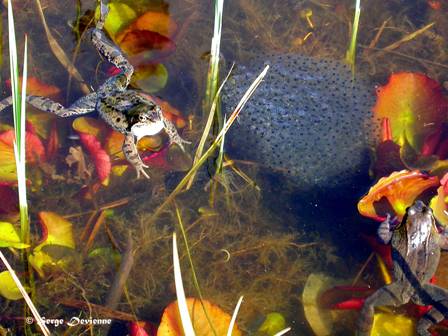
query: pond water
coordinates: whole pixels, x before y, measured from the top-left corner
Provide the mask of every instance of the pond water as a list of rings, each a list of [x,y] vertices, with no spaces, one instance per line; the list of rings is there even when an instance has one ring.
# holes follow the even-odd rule
[[[426,202],[437,195],[437,186],[447,170],[445,82],[447,78],[448,3],[442,1],[362,0],[354,70],[345,61],[352,34],[356,1],[344,0],[236,0],[224,2],[220,57],[219,84],[235,63],[205,143],[204,154],[241,98],[266,65],[271,69],[226,135],[220,152],[220,146],[205,160],[188,186],[184,184],[207,124],[210,108],[207,85],[214,20],[214,2],[189,0],[112,0],[105,29],[136,69],[131,85],[151,96],[187,142],[184,152],[164,132],[139,140],[138,149],[151,179],[137,178],[135,169],[126,161],[121,149],[124,136],[105,123],[98,112],[63,119],[27,106],[27,173],[31,244],[26,255],[14,247],[1,249],[31,293],[34,302],[53,335],[137,335],[135,321],[147,321],[146,335],[182,335],[181,328],[166,332],[167,308],[176,298],[173,265],[172,234],[176,232],[186,297],[202,297],[215,307],[208,308],[214,332],[197,302],[193,319],[197,335],[224,335],[239,296],[245,296],[236,321],[242,335],[271,335],[290,326],[289,335],[355,335],[362,299],[388,282],[387,253],[375,239],[376,229],[387,211],[400,217],[417,197]],[[20,65],[26,33],[28,38],[28,94],[48,97],[66,106],[98,88],[109,78],[120,72],[93,47],[88,29],[95,27],[96,0],[40,0],[42,18],[37,0],[13,1]],[[11,132],[12,112],[8,107],[0,118],[0,219],[19,229]],[[10,300],[0,292],[0,335],[29,335],[40,332],[35,323],[25,323],[31,315],[21,298]],[[414,335],[416,316],[407,308],[377,310],[374,335]],[[6,0],[2,6],[2,99],[10,95]],[[392,178],[366,211],[358,202],[380,178],[404,169],[419,176]],[[381,116],[378,99],[393,73],[406,73],[413,78],[399,83],[386,103],[390,110]],[[444,254],[436,277],[440,286],[448,286]],[[439,336],[448,333],[443,324],[435,329]],[[181,228],[185,228],[193,270]],[[349,309],[337,310],[336,304],[346,302]],[[378,149],[387,139],[391,148]],[[390,119],[389,135],[383,117]],[[394,327],[381,326],[380,318]],[[2,277],[0,287],[10,287]],[[413,196],[399,196],[411,190]],[[106,319],[98,324],[90,319]]]

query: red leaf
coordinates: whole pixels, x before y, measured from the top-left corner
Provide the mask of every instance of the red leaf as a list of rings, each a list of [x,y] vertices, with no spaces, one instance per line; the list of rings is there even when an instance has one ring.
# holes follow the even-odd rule
[[[111,171],[111,161],[109,156],[106,152],[102,147],[100,143],[94,135],[79,132],[80,140],[82,144],[87,150],[89,154],[94,162],[97,174],[99,179],[102,184],[107,185],[109,176]]]
[[[175,50],[175,46],[174,42],[170,39],[156,32],[145,30],[135,30],[126,33],[122,38],[119,44],[123,51],[130,55],[134,55],[138,54],[142,52],[149,51],[153,50],[164,51],[164,54],[170,54]]]
[[[45,161],[45,150],[44,146],[42,142],[38,136],[30,132],[26,132],[25,140],[26,144],[26,159],[28,163],[33,163]],[[0,140],[4,143],[13,148],[13,144],[15,137],[13,130],[9,130],[0,134]]]

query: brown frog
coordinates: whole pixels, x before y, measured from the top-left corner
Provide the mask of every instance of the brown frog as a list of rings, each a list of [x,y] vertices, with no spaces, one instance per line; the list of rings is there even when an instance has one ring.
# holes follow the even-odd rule
[[[417,335],[431,335],[428,328],[448,317],[448,290],[429,283],[435,272],[439,263],[441,249],[448,250],[448,236],[444,233],[439,233],[431,208],[418,200],[408,208],[402,222],[394,227],[391,223],[390,214],[378,229],[378,235],[381,241],[386,244],[391,244],[393,264],[393,283],[384,286],[368,297],[362,308],[358,325],[358,335],[369,336],[373,320],[375,306],[399,306],[411,302],[432,307],[417,323]]]

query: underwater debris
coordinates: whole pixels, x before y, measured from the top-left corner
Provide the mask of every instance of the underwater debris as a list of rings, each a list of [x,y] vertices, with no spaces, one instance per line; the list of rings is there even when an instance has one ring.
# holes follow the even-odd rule
[[[240,123],[230,131],[227,140],[230,144],[228,151],[234,158],[255,161],[261,165],[287,174],[300,190],[319,188],[341,188],[349,186],[355,178],[366,177],[369,163],[367,152],[370,144],[375,143],[379,138],[377,134],[379,126],[374,120],[370,110],[374,102],[374,96],[366,81],[360,78],[354,80],[349,66],[338,61],[286,54],[274,56],[262,55],[251,63],[251,67],[239,66],[223,91],[223,102],[227,111],[236,104],[236,98],[242,95],[244,84],[266,63],[272,67],[266,78],[267,85],[262,85],[248,104],[245,111],[240,118]]]

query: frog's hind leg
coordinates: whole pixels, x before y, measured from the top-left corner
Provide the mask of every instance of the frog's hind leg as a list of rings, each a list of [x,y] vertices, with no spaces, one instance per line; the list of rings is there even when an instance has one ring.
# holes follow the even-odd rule
[[[97,98],[97,93],[92,93],[79,99],[74,103],[67,108],[66,108],[60,103],[56,102],[49,98],[38,96],[27,96],[26,99],[27,103],[43,111],[52,113],[58,116],[63,117],[67,117],[89,113],[94,111],[95,109]],[[12,97],[8,97],[0,101],[0,112],[6,108],[12,104]]]
[[[417,322],[417,331],[418,335],[423,336],[428,336],[433,335],[427,330],[432,326],[440,322],[446,318],[448,318],[448,290],[431,284],[424,284],[422,290],[423,294],[420,294],[420,302],[415,302],[418,304],[430,305],[433,307]]]
[[[136,169],[137,174],[137,178],[139,178],[141,173],[144,176],[149,179],[149,176],[144,169],[149,167],[143,163],[139,155],[137,147],[135,141],[135,137],[131,134],[127,134],[123,143],[122,149],[128,162]]]
[[[134,70],[132,65],[129,62],[124,56],[121,51],[106,35],[103,30],[104,24],[109,10],[107,6],[107,2],[102,0],[100,6],[100,18],[97,22],[96,27],[92,31],[92,42],[101,55],[105,57],[109,62],[113,64],[121,70],[122,70],[127,79],[124,88],[120,86],[117,87],[117,90],[122,91],[126,89],[129,83]]]
[[[358,322],[358,335],[363,336],[369,336],[373,323],[374,315],[374,311],[376,306],[397,306],[406,303],[408,300],[408,298],[404,298],[399,295],[402,291],[398,283],[392,283],[392,284],[384,286],[367,298],[362,308]]]

